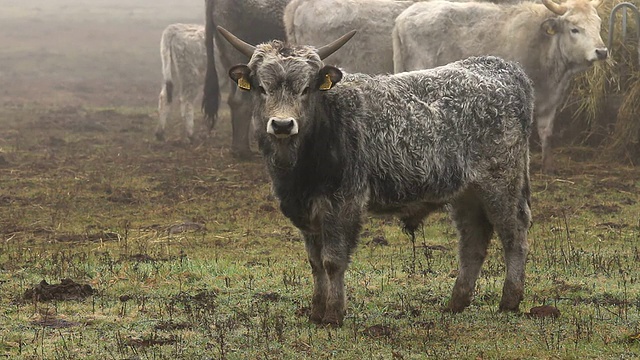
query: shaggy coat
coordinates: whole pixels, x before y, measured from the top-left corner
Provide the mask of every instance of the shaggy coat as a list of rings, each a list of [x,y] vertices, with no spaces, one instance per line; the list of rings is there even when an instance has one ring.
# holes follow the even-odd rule
[[[356,245],[365,212],[396,214],[402,221],[406,231],[412,234],[430,212],[447,204],[460,234],[460,268],[448,309],[457,312],[468,306],[493,232],[497,232],[504,247],[507,271],[500,309],[517,311],[523,296],[528,229],[530,224],[529,154],[528,143],[533,111],[533,90],[529,79],[518,65],[493,57],[471,58],[434,69],[383,76],[344,74],[337,68],[324,65],[314,47],[290,46],[274,41],[257,46],[249,63],[230,69],[231,78],[252,95],[254,127],[282,211],[303,234],[314,280],[311,321],[341,325],[345,312],[344,274]]]

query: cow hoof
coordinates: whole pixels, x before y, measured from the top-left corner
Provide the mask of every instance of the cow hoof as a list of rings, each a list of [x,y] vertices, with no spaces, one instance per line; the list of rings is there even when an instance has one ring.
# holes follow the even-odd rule
[[[444,312],[449,313],[459,313],[463,311],[468,305],[462,305],[451,302],[441,310]]]
[[[316,324],[322,324],[323,322],[323,315],[321,314],[314,314],[312,313],[309,317],[309,321]]]
[[[326,317],[322,319],[322,324],[326,325],[327,327],[334,328],[338,328],[342,326],[343,324],[343,320],[341,319],[330,317]]]
[[[163,132],[156,132],[155,135],[156,139],[159,141],[163,142],[165,141],[165,137]]]

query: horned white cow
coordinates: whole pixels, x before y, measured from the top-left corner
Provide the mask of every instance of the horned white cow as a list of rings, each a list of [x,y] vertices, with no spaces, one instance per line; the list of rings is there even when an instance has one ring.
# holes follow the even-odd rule
[[[204,85],[206,65],[205,29],[203,25],[193,24],[182,24],[178,23],[167,26],[162,35],[160,47],[162,66],[162,72],[164,80],[160,94],[158,108],[159,116],[155,134],[158,140],[164,140],[166,122],[174,96],[175,91],[180,103],[181,115],[185,123],[187,137],[192,141],[194,124],[194,105]],[[222,86],[228,86],[228,77],[222,75],[220,79]]]
[[[535,108],[537,127],[542,147],[542,168],[546,173],[553,169],[550,139],[552,135],[555,113],[567,92],[570,81],[576,74],[587,69],[596,61],[607,59],[607,50],[600,35],[601,21],[596,9],[602,0],[570,0],[561,4],[547,0],[543,0],[542,4],[526,2],[514,5],[500,5],[474,2],[462,3],[442,1],[423,2],[414,4],[397,17],[393,34],[394,62],[395,72],[431,68],[474,55],[494,55],[520,63],[534,83],[536,99]]]

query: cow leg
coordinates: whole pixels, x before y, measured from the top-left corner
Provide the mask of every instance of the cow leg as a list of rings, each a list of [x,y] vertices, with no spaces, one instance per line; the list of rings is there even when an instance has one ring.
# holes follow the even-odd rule
[[[527,197],[528,191],[517,191],[515,194],[508,189],[517,189],[528,184],[518,186],[494,184],[492,197],[486,199],[484,203],[487,214],[497,233],[503,246],[506,269],[506,274],[499,310],[504,311],[519,311],[519,305],[523,298],[524,290],[526,258],[528,251],[527,234],[531,221],[531,214]]]
[[[158,109],[158,113],[159,113],[157,126],[155,132],[156,139],[160,141],[165,141],[165,129],[168,113],[170,109],[167,99],[167,95],[165,86],[163,85],[161,91],[159,95]]]
[[[237,90],[234,86],[228,97],[228,103],[230,108],[232,124],[232,155],[237,158],[243,159],[250,158],[252,154],[250,149],[249,138],[249,132],[251,120],[251,110],[249,105],[251,101],[248,94],[244,91]]]
[[[446,308],[447,311],[460,312],[470,305],[477,279],[486,256],[489,243],[493,232],[493,228],[487,217],[480,200],[470,191],[451,205],[451,215],[459,234],[459,272],[453,289],[451,298]]]
[[[311,306],[310,321],[317,323],[321,323],[325,313],[326,302],[328,289],[328,278],[322,262],[322,236],[317,234],[303,233],[305,241],[305,247],[308,255],[308,259],[311,267],[314,284]]]
[[[185,123],[185,129],[187,137],[192,144],[194,140],[194,110],[193,103],[190,99],[184,102],[183,118]]]
[[[333,215],[325,216],[323,223],[323,244],[321,254],[322,264],[328,280],[325,312],[321,323],[323,323],[335,326],[341,326],[345,315],[346,305],[344,283],[344,275],[348,267],[351,255],[356,246],[358,237],[361,227],[361,211],[352,209],[351,210],[343,209],[340,211],[335,211]]]
[[[542,172],[548,174],[553,172],[554,168],[552,148],[553,123],[555,116],[555,110],[543,115],[538,115],[536,119],[538,134],[541,142],[542,164]]]

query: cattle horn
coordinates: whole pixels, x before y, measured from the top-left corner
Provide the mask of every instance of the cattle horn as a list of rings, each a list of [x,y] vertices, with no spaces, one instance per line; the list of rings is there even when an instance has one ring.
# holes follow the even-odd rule
[[[356,30],[352,30],[346,34],[331,43],[324,46],[317,50],[317,52],[321,60],[329,56],[340,48],[356,34]]]
[[[217,29],[222,36],[233,46],[239,51],[243,54],[250,58],[252,57],[254,50],[255,52],[255,47],[243,41],[221,26],[217,26]]]
[[[542,2],[549,10],[558,15],[564,15],[568,9],[565,5],[562,5],[557,3],[552,0],[542,0]]]

